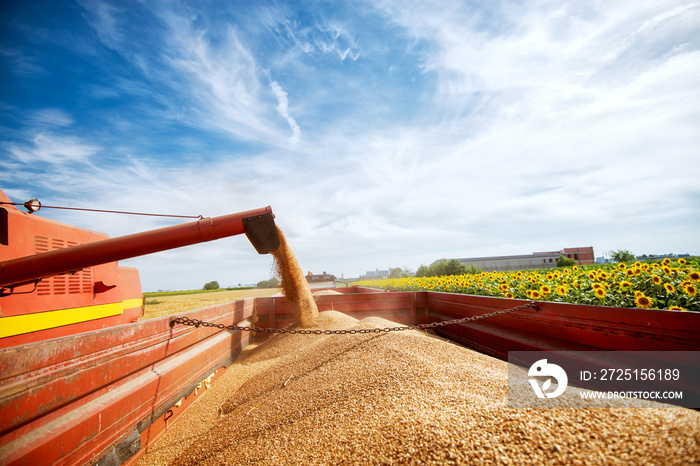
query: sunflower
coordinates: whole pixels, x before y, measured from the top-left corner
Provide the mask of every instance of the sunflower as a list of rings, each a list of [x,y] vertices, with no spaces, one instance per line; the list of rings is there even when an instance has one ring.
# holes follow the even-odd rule
[[[606,291],[602,288],[597,288],[595,291],[595,295],[599,298],[604,298],[606,294]]]
[[[662,262],[662,265],[667,266],[669,266],[671,264],[671,260],[669,258],[665,258]]]
[[[621,289],[626,290],[630,289],[632,287],[631,283],[627,281],[624,281],[619,284],[619,285]]]
[[[691,280],[696,281],[700,281],[700,272],[694,271],[690,273],[689,272],[688,276]]]
[[[652,280],[654,284],[659,285],[660,285],[662,281],[660,277],[654,274],[653,276],[652,274]]]
[[[665,288],[668,293],[674,293],[675,291],[675,289],[673,285],[668,283],[664,285]]]
[[[678,260],[678,264],[681,265],[687,265],[687,261],[684,259],[682,258]]]
[[[635,302],[638,307],[645,308],[650,308],[653,304],[653,303],[652,299],[642,294],[635,299]]]
[[[620,270],[624,270],[627,267],[625,263],[620,263],[619,262],[618,267]]]
[[[593,272],[589,272],[588,275],[589,279],[592,280],[596,280],[596,278],[597,278],[595,273]]]
[[[531,290],[530,296],[531,298],[536,300],[541,298],[541,295],[539,291],[537,290]]]
[[[513,293],[509,292],[508,291],[505,295],[505,297],[509,299],[513,299],[514,296]]]
[[[671,275],[672,273],[672,269],[670,267],[666,266],[665,265],[662,269],[666,275]]]
[[[691,284],[688,284],[684,289],[685,292],[691,296],[695,296],[697,294],[697,290],[695,286]]]
[[[564,286],[557,286],[556,289],[557,294],[561,295],[562,296],[566,295],[568,291],[566,287]]]
[[[635,269],[631,269],[631,268],[625,271],[626,276],[631,277],[635,275]]]
[[[676,310],[681,311],[685,311],[687,310],[683,308],[678,306],[672,306],[668,308],[670,309],[668,310]]]
[[[549,286],[545,285],[543,285],[542,287],[541,285],[540,292],[545,296],[546,296],[552,292],[551,288]]]

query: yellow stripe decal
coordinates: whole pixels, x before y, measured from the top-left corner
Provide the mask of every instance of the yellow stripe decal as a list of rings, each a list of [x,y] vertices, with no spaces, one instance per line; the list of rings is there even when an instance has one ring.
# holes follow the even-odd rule
[[[122,302],[67,309],[0,318],[0,338],[43,330],[97,319],[122,314],[124,309],[128,309],[142,306],[143,299],[129,299]]]
[[[143,298],[138,298],[140,299],[128,299],[123,301],[123,309],[129,309],[138,307],[142,307],[143,303]]]

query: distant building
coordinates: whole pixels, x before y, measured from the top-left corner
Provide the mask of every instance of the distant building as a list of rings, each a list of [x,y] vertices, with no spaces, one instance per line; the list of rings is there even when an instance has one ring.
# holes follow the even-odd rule
[[[535,254],[552,254],[563,255],[568,258],[576,260],[578,265],[590,265],[595,263],[595,259],[593,247],[577,247],[573,248],[565,248],[560,251],[555,251],[544,253],[532,253]]]
[[[595,260],[593,249],[592,247],[579,247],[575,248],[565,248],[559,251],[541,252],[537,252],[527,255],[517,255],[471,258],[462,258],[458,259],[460,263],[469,266],[475,266],[485,271],[510,271],[531,269],[552,268],[556,267],[556,263],[559,256],[563,255],[576,261],[578,265],[586,265],[593,264]]]
[[[388,278],[389,274],[390,274],[390,270],[381,270],[377,269],[374,271],[368,271],[363,275],[359,278],[366,279],[377,279]]]

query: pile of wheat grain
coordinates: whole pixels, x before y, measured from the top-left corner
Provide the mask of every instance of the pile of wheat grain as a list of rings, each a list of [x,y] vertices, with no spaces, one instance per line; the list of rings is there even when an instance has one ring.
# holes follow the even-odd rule
[[[700,413],[682,408],[548,409],[511,409],[507,407],[507,363],[416,331],[396,333],[310,336],[302,335],[277,335],[254,348],[246,348],[240,361],[232,366],[143,458],[139,465],[192,464],[545,464],[696,464],[700,461]],[[337,312],[322,312],[318,320],[321,329],[384,327],[392,323],[374,317],[359,321]]]

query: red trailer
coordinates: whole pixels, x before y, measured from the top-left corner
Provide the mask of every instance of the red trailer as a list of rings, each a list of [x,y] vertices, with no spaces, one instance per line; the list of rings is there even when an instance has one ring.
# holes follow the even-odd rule
[[[0,281],[0,330],[7,333],[0,340],[0,465],[89,464],[132,465],[235,359],[252,338],[264,338],[270,334],[252,330],[284,328],[293,322],[293,307],[282,297],[248,299],[167,317],[135,322],[141,312],[142,297],[135,269],[120,270],[115,260],[245,232],[260,253],[277,249],[279,242],[270,209],[266,208],[115,239],[42,219],[37,220],[5,203],[0,224]],[[645,351],[700,351],[700,313],[615,308],[539,302],[536,307],[529,307],[475,321],[436,327],[437,334],[505,360],[510,350]],[[433,292],[386,292],[364,288],[334,288],[335,293],[316,297],[319,311],[334,310],[356,317],[379,316],[407,326],[478,316],[529,304],[525,301]],[[40,316],[79,316],[82,321],[55,321],[42,328],[30,327],[27,322],[50,322]],[[181,317],[207,322],[215,326],[189,326],[176,324]],[[100,315],[101,306],[109,306],[113,315]],[[33,222],[42,227],[27,234]],[[81,277],[71,288],[71,277]]]

